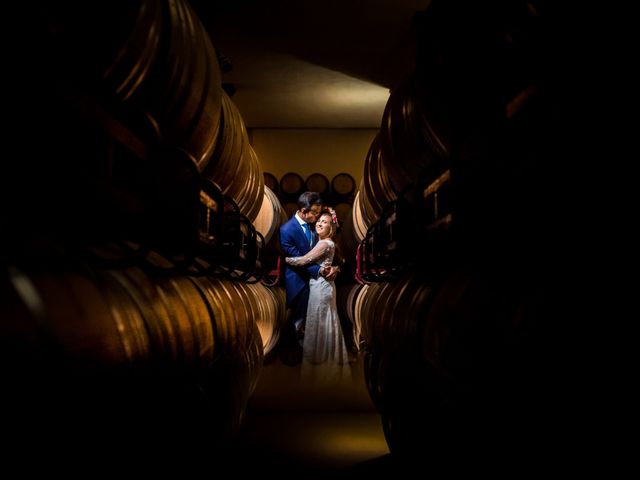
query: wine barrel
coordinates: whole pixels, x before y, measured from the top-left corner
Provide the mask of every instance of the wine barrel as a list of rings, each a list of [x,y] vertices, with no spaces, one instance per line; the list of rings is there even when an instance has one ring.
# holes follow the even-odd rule
[[[261,284],[248,284],[244,286],[254,294],[254,301],[258,306],[260,310],[259,314],[256,318],[256,323],[262,339],[263,350],[265,356],[274,349],[279,339],[280,334],[285,325],[286,321],[285,293],[283,288],[279,287],[268,288]]]
[[[361,206],[364,212],[363,217],[367,219],[367,225],[369,226],[379,219],[381,213],[385,205],[396,198],[397,194],[390,182],[383,162],[380,147],[380,133],[378,133],[372,142],[365,161],[364,173],[360,189],[361,194],[360,198]]]
[[[29,39],[16,54],[29,69],[19,76],[21,84],[16,92],[24,101],[21,110],[41,122],[16,122],[18,137],[38,136],[42,141],[31,143],[29,167],[13,168],[7,175],[17,194],[25,186],[30,192],[18,207],[25,213],[45,201],[59,213],[55,222],[39,221],[38,231],[28,232],[41,238],[44,230],[51,230],[64,237],[77,239],[84,234],[111,238],[136,226],[158,224],[157,218],[151,218],[157,192],[167,197],[174,187],[181,193],[180,179],[173,178],[166,172],[196,171],[207,163],[214,149],[220,124],[221,102],[220,74],[215,52],[208,35],[186,0],[170,1],[144,0],[108,2],[100,0],[94,4],[63,1],[35,10],[27,7],[20,18],[31,18],[24,37]],[[15,217],[18,224],[23,212],[16,212]],[[41,172],[35,180],[30,170]]]
[[[260,211],[263,198],[264,182],[260,163],[257,154],[250,144],[248,150],[249,159],[247,160],[251,167],[249,173],[245,187],[243,191],[244,195],[238,195],[238,205],[243,213],[246,211],[245,215],[253,221]]]
[[[362,329],[363,335],[374,351],[381,352],[394,351],[400,348],[406,348],[406,343],[411,343],[421,329],[421,324],[426,316],[432,297],[432,285],[419,276],[410,274],[393,283],[378,283],[371,286],[367,293],[367,298],[363,306],[362,316],[364,323]]]
[[[226,397],[221,395],[219,407],[225,412],[225,431],[234,432],[240,426],[247,402],[255,386],[262,363],[263,349],[263,341],[257,326],[257,320],[266,312],[256,301],[254,293],[244,283],[206,277],[200,277],[191,279],[208,305],[212,313],[215,338],[217,342],[215,368],[210,379],[209,388],[227,392]]]
[[[433,296],[432,284],[418,275],[408,275],[393,283],[378,283],[370,285],[360,305],[362,320],[362,332],[365,342],[365,379],[370,396],[381,413],[385,437],[392,453],[401,455],[414,450],[408,439],[412,439],[422,449],[430,440],[425,440],[425,432],[429,425],[423,424],[425,404],[430,406],[435,415],[441,413],[429,401],[428,388],[436,388],[428,382],[433,379],[420,357],[420,344],[415,340],[420,338]],[[420,422],[420,431],[414,426]]]
[[[144,329],[149,337],[149,353],[155,370],[172,371],[187,371],[205,366],[212,367],[214,358],[214,335],[207,307],[192,284],[185,278],[166,279],[150,277],[137,267],[124,270],[108,270],[101,275],[108,292],[113,292],[109,302],[130,311],[133,307],[140,315]],[[141,328],[137,322],[136,331]]]
[[[470,384],[486,398],[496,402],[502,394],[514,401],[525,402],[516,408],[523,408],[525,403],[534,399],[536,390],[543,387],[535,382],[543,378],[548,380],[558,366],[554,351],[545,332],[550,325],[545,325],[536,305],[538,301],[532,297],[528,281],[515,276],[480,270],[457,270],[448,274],[439,286],[421,333],[421,355],[439,372],[464,392]],[[548,353],[544,361],[540,359],[538,353],[542,347]],[[526,396],[516,398],[513,393]]]
[[[122,315],[114,312],[108,297],[102,293],[102,286],[88,275],[78,272],[53,273],[47,272],[25,272],[12,267],[8,276],[8,283],[3,285],[2,321],[2,338],[12,338],[15,349],[22,354],[33,371],[24,374],[34,374],[44,366],[54,371],[64,369],[66,373],[79,371],[96,372],[116,370],[124,365],[147,364],[150,360],[150,341],[139,312],[134,309],[125,308]],[[12,312],[22,312],[13,316]]]
[[[373,221],[367,215],[362,204],[361,197],[361,191],[359,191],[354,201],[352,212],[353,229],[357,242],[360,243],[365,237],[369,226],[373,224]]]
[[[237,178],[243,179],[247,174],[247,165],[242,162],[249,141],[247,131],[239,111],[229,96],[223,90],[222,97],[221,123],[216,148],[212,157],[202,172],[203,176],[215,182],[224,193],[235,199],[234,194],[227,193]]]
[[[322,199],[327,197],[330,191],[330,184],[328,178],[324,175],[320,173],[312,173],[306,178],[305,183],[305,190],[319,193]]]
[[[280,189],[281,197],[284,203],[288,203],[297,202],[298,198],[304,191],[305,185],[304,180],[298,173],[292,172],[288,172],[283,175],[280,180]]]
[[[122,447],[131,448],[129,434],[135,430],[136,444],[140,442],[153,450],[162,445],[171,445],[173,435],[188,433],[195,435],[201,427],[212,428],[203,418],[204,409],[198,408],[194,376],[180,374],[176,368],[165,369],[154,359],[152,340],[146,329],[143,313],[123,288],[111,289],[97,273],[84,268],[75,271],[68,266],[64,270],[45,272],[11,270],[9,284],[2,283],[0,310],[0,337],[3,343],[2,366],[5,405],[10,406],[17,420],[7,419],[4,423],[5,432],[19,432],[27,428],[31,434],[50,441],[34,446],[34,454],[64,454],[69,448],[82,453],[89,443],[91,452],[96,448],[111,452],[114,439]],[[199,427],[185,419],[185,410],[199,417]],[[50,432],[58,432],[62,429],[70,435],[63,439],[50,437]],[[46,407],[42,407],[43,395],[47,398]],[[188,403],[189,411],[181,408]],[[125,303],[114,302],[115,297]],[[180,342],[168,342],[174,346]],[[20,354],[12,357],[7,353]],[[107,431],[109,442],[104,438]]]
[[[549,391],[554,390],[559,358],[550,345],[537,303],[528,290],[529,281],[513,275],[503,275],[480,269],[461,269],[449,273],[437,281],[428,280],[418,275],[409,275],[394,283],[371,285],[363,307],[364,322],[363,333],[367,339],[372,357],[365,364],[367,383],[372,398],[381,411],[385,436],[392,452],[418,459],[425,450],[442,449],[444,453],[477,451],[488,427],[501,433],[500,437],[526,440],[531,431],[543,433],[550,427],[548,418],[553,416],[555,407],[548,402]],[[548,352],[543,359],[539,354],[540,350]]]
[[[360,344],[366,341],[362,332],[364,315],[364,306],[367,300],[369,293],[369,285],[363,283],[360,287],[352,290],[352,295],[349,300],[351,305],[353,306],[351,310],[353,317],[354,329],[355,327],[354,336],[359,339]]]
[[[167,58],[157,64],[153,72],[154,78],[165,79],[165,82],[152,82],[153,91],[149,102],[149,110],[159,122],[164,141],[182,148],[193,157],[201,172],[215,150],[220,121],[222,92],[220,73],[215,50],[206,31],[187,1],[175,1],[164,12],[166,37],[170,40],[166,50]],[[161,106],[156,109],[156,101]]]
[[[384,111],[380,133],[380,147],[382,163],[394,190],[399,192],[412,186],[420,186],[424,188],[448,168],[451,147],[450,130],[444,126],[434,124],[429,115],[428,106],[418,99],[418,90],[415,78],[411,76],[402,81],[397,87],[392,90]]]
[[[277,196],[279,195],[280,191],[279,181],[278,180],[276,176],[271,173],[267,172],[263,172],[264,181],[265,185],[266,186]]]
[[[353,352],[357,351],[357,341],[355,340],[353,335],[354,327],[351,316],[349,315],[348,308],[348,298],[353,286],[352,284],[342,284],[337,286],[336,291],[336,302],[338,314],[345,343],[348,351]]]
[[[359,351],[361,346],[361,329],[362,325],[361,310],[361,304],[366,295],[369,286],[362,284],[346,284],[338,287],[337,303],[342,324],[345,335],[345,340],[349,340],[353,351]]]
[[[359,193],[356,196],[353,206],[350,207],[347,214],[347,204],[339,204],[340,208],[343,213],[338,214],[338,210],[336,205],[336,212],[339,218],[341,214],[344,221],[341,225],[339,235],[336,236],[336,241],[338,244],[343,257],[349,261],[354,262],[358,245],[362,240],[366,234],[366,227],[363,223],[362,217],[360,212]]]
[[[59,84],[82,85],[81,89],[105,105],[117,112],[127,104],[151,115],[164,144],[183,149],[200,169],[206,164],[214,150],[219,126],[221,101],[221,80],[216,53],[207,33],[187,1],[177,0],[166,4],[162,2],[140,0],[135,2],[101,2],[91,7],[80,4],[59,5],[49,11],[50,32],[55,32],[50,41],[53,56],[62,68],[56,68],[56,73],[67,78]],[[129,118],[116,113],[116,117],[127,127],[135,129]]]
[[[136,406],[158,396],[152,409],[155,414],[162,410],[163,401],[194,405],[199,402],[212,435],[225,437],[237,430],[249,397],[255,386],[262,363],[263,341],[255,322],[270,323],[282,316],[278,306],[262,286],[251,286],[210,278],[163,277],[155,278],[134,267],[120,270],[96,270],[85,266],[81,271],[70,268],[54,272],[14,272],[2,286],[2,315],[4,320],[0,332],[9,334],[26,360],[19,371],[30,376],[34,385],[43,380],[58,383],[59,398],[73,400],[74,393],[87,387],[85,408],[100,411],[110,418],[116,410],[124,416],[119,421],[128,422]],[[181,412],[168,413],[165,421],[180,423]],[[126,410],[130,401],[131,411]]]
[[[288,217],[283,207],[275,194],[265,185],[265,190],[264,197],[260,211],[253,223],[256,230],[262,234],[264,238],[265,244],[269,243],[281,225],[287,221]]]
[[[569,37],[557,38],[547,27],[557,21],[559,11],[532,8],[528,1],[499,2],[486,10],[472,4],[460,4],[458,8],[434,1],[416,23],[417,44],[416,73],[419,79],[416,99],[438,133],[446,130],[442,125],[454,126],[456,154],[451,166],[451,177],[455,195],[454,217],[462,236],[474,243],[484,242],[480,255],[486,255],[488,249],[509,237],[505,242],[512,250],[548,252],[539,256],[542,261],[556,248],[538,235],[540,222],[562,224],[566,213],[559,213],[578,192],[569,193],[553,179],[572,176],[577,167],[564,162],[559,145],[549,148],[549,138],[566,138],[563,125],[554,126],[553,91],[563,83],[561,70],[567,66],[564,53]],[[487,225],[485,205],[497,205],[491,215],[502,218],[498,225]],[[569,109],[566,121],[571,125],[585,115],[578,109]],[[563,173],[557,169],[550,175],[548,170],[550,163],[566,169]],[[495,246],[496,253],[506,250],[503,246]],[[573,149],[572,142],[567,142],[566,151]],[[464,72],[479,72],[472,78]]]
[[[213,310],[215,338],[219,342],[219,346],[216,350],[217,356],[234,355],[243,350],[248,351],[252,343],[259,337],[259,333],[254,328],[254,320],[259,316],[252,310],[251,297],[244,288],[244,284],[221,279],[207,278],[202,278],[192,278],[191,280],[204,296],[209,306]]]
[[[388,378],[389,372],[387,358],[365,348],[364,361],[363,369],[366,388],[373,403],[381,414],[385,438],[392,452],[397,452],[393,448],[386,427],[386,419],[388,415],[388,409],[386,403],[387,399],[389,382]]]
[[[331,181],[331,191],[335,199],[342,200],[347,200],[355,194],[357,185],[355,180],[350,174],[346,173],[339,173],[334,176]]]
[[[222,116],[221,127],[216,147],[211,159],[202,172],[203,176],[216,183],[220,188],[223,194],[230,196],[240,208],[240,212],[253,221],[259,213],[264,195],[264,179],[257,155],[250,144],[245,126],[239,111],[227,94],[222,93]]]

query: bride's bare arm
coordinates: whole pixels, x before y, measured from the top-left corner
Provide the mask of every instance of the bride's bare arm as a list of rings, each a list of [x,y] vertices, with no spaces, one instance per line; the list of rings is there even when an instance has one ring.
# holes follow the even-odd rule
[[[310,251],[305,255],[300,257],[286,257],[285,260],[288,265],[298,266],[302,266],[317,262],[321,258],[325,255],[329,248],[327,242],[321,241]]]

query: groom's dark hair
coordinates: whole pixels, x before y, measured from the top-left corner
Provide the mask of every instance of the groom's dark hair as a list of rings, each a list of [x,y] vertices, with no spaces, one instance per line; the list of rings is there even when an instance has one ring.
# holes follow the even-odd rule
[[[303,192],[299,197],[297,203],[299,210],[308,210],[314,205],[322,205],[323,202],[318,192]]]

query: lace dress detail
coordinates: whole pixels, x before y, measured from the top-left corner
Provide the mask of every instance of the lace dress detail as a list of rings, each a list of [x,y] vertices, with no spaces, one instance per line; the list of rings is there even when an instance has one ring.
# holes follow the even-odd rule
[[[336,305],[336,288],[334,283],[318,275],[317,279],[310,279],[310,288],[303,346],[303,356],[302,375],[320,381],[328,381],[341,380],[350,378],[350,367],[348,361],[348,356]],[[302,257],[287,257],[287,263],[293,265],[300,266],[315,262],[322,266],[331,266],[335,250],[335,243],[329,239],[323,239],[307,254]]]

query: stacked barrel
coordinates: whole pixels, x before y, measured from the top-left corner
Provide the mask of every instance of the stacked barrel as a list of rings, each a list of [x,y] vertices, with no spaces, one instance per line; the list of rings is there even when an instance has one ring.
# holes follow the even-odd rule
[[[237,204],[241,212],[252,221],[256,218],[261,207],[264,194],[264,182],[261,168],[255,151],[250,144],[245,126],[239,111],[227,94],[222,92],[222,110],[221,131],[213,156],[203,170],[203,176],[211,180],[221,187],[222,193],[233,198]]]
[[[305,177],[301,174],[296,172],[288,172],[282,175],[279,181],[276,176],[269,172],[265,172],[265,182],[269,183],[281,202],[288,217],[292,216],[297,209],[297,199],[304,191],[314,191],[319,193],[326,204],[335,208],[340,223],[346,221],[355,197],[357,186],[355,179],[349,173],[343,172],[335,174],[331,179],[319,172],[311,173]]]
[[[69,431],[67,438],[114,442],[104,455],[133,447],[134,438],[149,449],[199,448],[199,443],[220,445],[236,434],[261,367],[264,353],[272,348],[284,316],[284,296],[258,283],[240,283],[232,278],[259,278],[259,269],[237,272],[242,259],[224,258],[231,252],[246,259],[243,243],[252,242],[253,262],[259,264],[261,249],[284,219],[280,205],[264,185],[262,171],[237,108],[222,90],[217,57],[209,36],[185,0],[140,0],[133,2],[98,2],[90,7],[64,0],[23,14],[33,20],[27,27],[23,84],[17,87],[31,118],[19,123],[13,142],[31,146],[7,172],[2,261],[0,331],[6,400],[16,408],[16,430]],[[89,446],[70,440],[69,448]],[[101,434],[111,430],[115,437]]]
[[[413,463],[434,466],[459,458],[490,458],[495,449],[517,456],[555,425],[565,401],[551,402],[546,395],[558,387],[561,372],[566,372],[565,354],[557,348],[560,342],[544,334],[564,322],[551,303],[560,299],[560,287],[549,275],[568,276],[543,225],[559,226],[562,199],[548,161],[563,162],[546,147],[557,134],[553,129],[554,56],[545,27],[552,18],[537,2],[493,2],[490,6],[461,1],[433,1],[414,21],[418,46],[415,72],[394,86],[384,113],[380,133],[371,145],[350,226],[359,249],[357,277],[367,288],[360,287],[357,313],[366,357],[365,367],[368,389],[383,418],[383,428],[393,455]],[[542,360],[539,347],[549,353]]]

